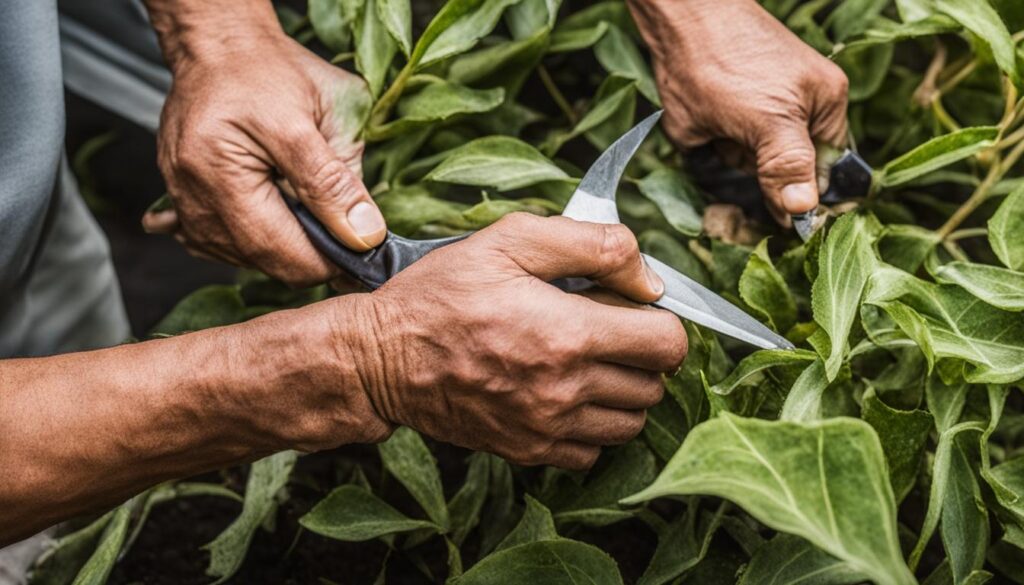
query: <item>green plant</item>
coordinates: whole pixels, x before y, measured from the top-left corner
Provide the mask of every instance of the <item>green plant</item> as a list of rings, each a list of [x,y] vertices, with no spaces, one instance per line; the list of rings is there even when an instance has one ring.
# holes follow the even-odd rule
[[[405,555],[429,579],[460,583],[621,583],[619,566],[594,541],[640,567],[628,575],[644,585],[674,582],[813,583],[983,583],[995,575],[1024,584],[1024,395],[1024,178],[1024,99],[1020,97],[1024,6],[1016,0],[769,0],[763,4],[812,45],[842,64],[851,79],[850,126],[862,153],[879,168],[870,196],[832,209],[839,217],[805,244],[774,226],[749,222],[694,184],[695,169],[656,132],[631,165],[620,196],[622,214],[645,250],[736,301],[802,347],[795,351],[755,351],[690,324],[690,356],[650,415],[642,438],[608,451],[590,474],[518,469],[491,455],[473,453],[448,491],[427,441],[403,428],[379,448],[380,473],[339,451],[340,481],[316,484],[321,499],[298,520],[304,530],[341,541],[380,540],[387,548],[381,580],[391,559]],[[559,9],[557,0],[449,0],[417,31],[409,0],[311,0],[310,21],[287,17],[290,33],[309,40],[309,25],[339,63],[353,59],[375,101],[364,128],[366,180],[394,231],[409,236],[438,236],[482,228],[508,212],[558,213],[591,159],[659,99],[625,4],[617,0]],[[63,540],[36,574],[35,583],[102,582],[157,503],[188,495],[239,497],[218,484],[175,483],[154,488]],[[206,287],[187,298],[153,332],[164,336],[226,323],[324,298],[325,288],[291,292],[257,274],[244,273],[238,285]],[[283,452],[251,465],[239,517],[210,544],[209,576],[224,580],[237,571],[257,530],[273,521],[303,460]],[[641,557],[608,544],[625,533],[621,526],[655,535],[658,546]]]

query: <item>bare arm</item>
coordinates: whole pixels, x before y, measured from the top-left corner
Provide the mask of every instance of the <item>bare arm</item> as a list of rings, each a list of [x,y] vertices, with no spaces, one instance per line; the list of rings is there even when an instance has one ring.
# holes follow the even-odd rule
[[[6,470],[0,491],[0,543],[26,536],[63,518],[115,505],[148,486],[170,478],[186,476],[253,459],[287,448],[314,450],[344,443],[377,441],[387,436],[391,427],[378,416],[364,392],[354,365],[359,358],[351,342],[367,336],[358,313],[368,294],[332,300],[307,308],[276,313],[241,325],[95,351],[51,357],[0,361],[0,469]]]

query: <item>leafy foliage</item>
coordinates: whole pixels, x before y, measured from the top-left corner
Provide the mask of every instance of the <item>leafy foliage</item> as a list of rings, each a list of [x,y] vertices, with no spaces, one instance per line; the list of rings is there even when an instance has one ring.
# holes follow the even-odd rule
[[[869,196],[826,209],[836,218],[806,243],[759,217],[750,205],[730,229],[709,231],[707,218],[724,203],[735,203],[716,166],[676,152],[659,130],[642,146],[619,192],[620,212],[645,251],[724,294],[801,347],[795,351],[756,351],[689,324],[690,355],[680,371],[667,378],[665,399],[651,411],[641,438],[607,452],[589,474],[519,469],[491,455],[473,453],[460,473],[450,454],[406,428],[379,447],[380,467],[342,449],[333,455],[351,471],[317,487],[321,500],[299,522],[310,531],[343,541],[377,539],[390,558],[406,558],[431,581],[444,566],[452,583],[696,583],[982,583],[993,577],[1020,581],[1024,566],[1024,395],[1024,182],[1024,101],[1020,96],[1024,12],[1014,0],[764,0],[762,4],[804,40],[843,66],[851,80],[850,120],[854,142],[878,171]],[[560,6],[557,0],[450,0],[431,12],[404,0],[317,0],[310,2],[309,22],[288,29],[343,62],[350,57],[369,85],[373,106],[357,95],[344,107],[365,118],[365,179],[394,231],[411,236],[445,236],[484,227],[508,212],[558,213],[596,153],[660,101],[650,67],[624,1],[614,0]],[[274,309],[320,300],[326,290],[288,291],[248,272],[237,286],[207,287],[184,300],[153,332],[165,336],[244,320]],[[35,583],[100,582],[145,519],[130,515],[150,496],[144,494],[63,540],[37,571]],[[242,562],[251,538],[286,499],[293,454],[253,464],[241,514],[211,545],[210,575],[227,579]],[[627,553],[582,542],[608,543],[624,530],[646,530],[658,542],[653,552]]]

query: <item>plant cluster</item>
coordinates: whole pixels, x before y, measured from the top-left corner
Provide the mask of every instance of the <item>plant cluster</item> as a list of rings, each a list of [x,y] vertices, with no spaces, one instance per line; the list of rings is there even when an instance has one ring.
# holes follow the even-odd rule
[[[489,583],[622,583],[622,558],[640,563],[627,577],[645,585],[676,583],[980,584],[994,577],[1024,584],[1024,395],[1024,180],[1019,178],[1024,150],[1024,50],[1024,5],[1016,0],[765,0],[764,5],[807,42],[839,63],[850,77],[852,141],[877,169],[869,197],[833,206],[834,219],[804,244],[788,231],[749,218],[700,184],[708,175],[656,132],[635,159],[620,190],[620,213],[638,235],[642,249],[733,300],[800,347],[795,351],[755,350],[687,323],[691,353],[680,371],[667,379],[665,399],[651,411],[642,437],[605,453],[590,473],[520,469],[490,454],[472,453],[453,479],[438,471],[435,446],[407,427],[379,446],[379,463],[349,460],[340,449],[338,482],[317,486],[323,498],[300,516],[299,548],[308,532],[343,541],[378,540],[388,551],[377,582],[384,582],[389,560],[404,556],[421,569],[423,580],[469,585]],[[450,0],[434,10],[408,0],[311,0],[308,17],[284,11],[281,20],[294,36],[319,46],[366,78],[368,91],[341,105],[363,127],[365,179],[395,233],[430,238],[482,228],[508,212],[558,213],[594,155],[660,103],[651,70],[626,7],[620,0],[587,3],[552,0]],[[223,582],[237,571],[256,532],[272,525],[304,460],[287,451],[252,464],[243,494],[215,482],[175,482],[155,487],[63,539],[36,572],[34,583],[102,583],[159,503],[189,496],[218,496],[242,501],[239,515],[209,546],[208,575]],[[327,289],[291,291],[247,271],[237,285],[207,287],[186,298],[153,332],[162,336],[239,321],[268,311],[319,300]],[[625,530],[649,533],[657,544],[639,560],[610,546]]]

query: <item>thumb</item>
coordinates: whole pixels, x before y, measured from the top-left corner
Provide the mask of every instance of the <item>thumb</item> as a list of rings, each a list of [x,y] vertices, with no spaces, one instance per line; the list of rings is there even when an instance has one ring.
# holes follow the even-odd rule
[[[339,241],[352,250],[365,251],[380,244],[385,239],[386,227],[384,219],[361,180],[329,145],[324,136],[311,124],[307,129],[280,143],[275,151],[269,152],[297,197],[325,226]]]
[[[756,149],[759,182],[770,204],[790,215],[809,211],[817,205],[819,196],[816,175],[816,151],[807,127],[796,123],[788,123],[769,127],[766,135]]]

